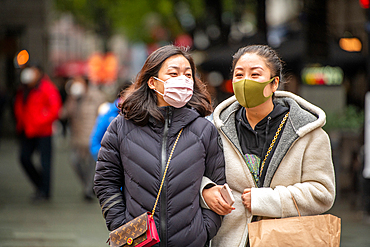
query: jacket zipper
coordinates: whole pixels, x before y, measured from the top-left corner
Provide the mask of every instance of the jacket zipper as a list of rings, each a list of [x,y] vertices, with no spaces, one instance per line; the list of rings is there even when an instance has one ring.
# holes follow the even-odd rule
[[[167,220],[166,216],[167,212],[167,186],[166,177],[163,184],[163,186],[160,197],[160,239],[161,239],[160,243],[160,247],[164,247],[167,246]],[[169,128],[171,124],[172,111],[171,107],[167,107],[166,110],[165,122],[163,134],[162,144],[161,165],[161,176],[160,181],[162,180],[167,161],[167,137]]]

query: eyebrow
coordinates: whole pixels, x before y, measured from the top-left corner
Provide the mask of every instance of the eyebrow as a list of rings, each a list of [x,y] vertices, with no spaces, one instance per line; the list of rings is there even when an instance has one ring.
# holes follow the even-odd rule
[[[260,69],[264,71],[264,68],[262,66],[256,65],[258,66],[254,66],[249,69],[252,70]],[[236,67],[235,67],[234,71],[239,70],[244,71],[244,67],[240,66]]]
[[[252,69],[260,69],[264,70],[264,68],[262,66],[258,65],[256,66],[254,66],[250,69],[254,70]]]
[[[176,69],[180,69],[180,67],[175,65],[170,65],[169,64],[168,69],[172,68]],[[191,69],[191,67],[186,67],[185,70]]]

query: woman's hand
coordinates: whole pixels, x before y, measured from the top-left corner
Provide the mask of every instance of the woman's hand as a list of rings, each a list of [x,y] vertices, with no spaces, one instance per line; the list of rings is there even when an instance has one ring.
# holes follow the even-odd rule
[[[251,213],[251,188],[246,188],[248,189],[245,189],[241,197],[242,198],[242,202],[246,209],[247,208]]]
[[[212,187],[208,189],[203,189],[202,194],[205,201],[211,210],[215,212],[220,215],[226,215],[230,213],[231,213],[231,211],[235,209],[235,208],[226,203],[224,199],[223,199],[219,190],[223,187],[219,185]]]

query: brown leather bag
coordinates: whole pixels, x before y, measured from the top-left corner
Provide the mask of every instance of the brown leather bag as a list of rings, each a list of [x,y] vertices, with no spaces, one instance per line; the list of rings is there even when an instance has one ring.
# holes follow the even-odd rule
[[[159,242],[159,238],[152,215],[148,212],[146,212],[127,223],[118,228],[110,233],[110,246],[114,247],[129,246],[151,246]]]

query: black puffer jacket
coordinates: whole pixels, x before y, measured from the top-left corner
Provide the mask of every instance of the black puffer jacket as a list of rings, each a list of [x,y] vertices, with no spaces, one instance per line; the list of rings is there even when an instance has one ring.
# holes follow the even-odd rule
[[[200,207],[199,189],[201,184],[202,176],[206,176],[218,184],[223,184],[225,181],[223,152],[217,143],[218,132],[212,123],[201,117],[195,110],[184,108],[163,107],[162,109],[165,119],[165,124],[159,123],[150,118],[149,124],[141,128],[129,120],[125,120],[123,116],[119,116],[114,119],[103,138],[96,167],[94,191],[99,199],[108,229],[113,230],[143,213],[152,210],[168,158],[179,131],[183,127],[183,131],[173,154],[167,173],[159,202],[154,217],[161,242],[155,246],[202,246],[216,234],[221,224],[221,217],[213,212]]]

